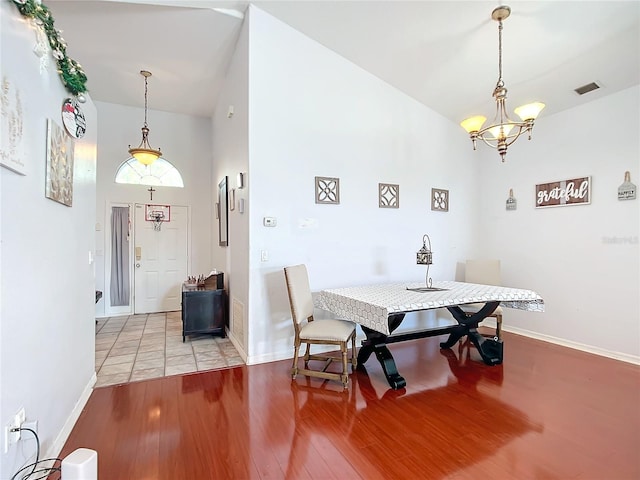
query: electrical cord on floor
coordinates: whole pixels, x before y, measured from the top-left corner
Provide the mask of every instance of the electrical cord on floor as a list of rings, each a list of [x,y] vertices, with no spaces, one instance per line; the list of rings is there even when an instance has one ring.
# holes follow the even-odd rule
[[[35,437],[37,449],[36,454],[36,461],[25,466],[16,472],[11,478],[11,480],[15,480],[23,472],[31,467],[31,472],[25,474],[21,477],[21,480],[34,480],[47,479],[52,474],[56,472],[60,473],[61,469],[61,466],[55,467],[56,463],[60,463],[61,459],[57,458],[39,459],[40,451],[40,444],[38,435],[33,429],[20,427],[11,429],[11,432],[29,431]],[[38,468],[42,463],[53,461],[52,467],[46,467]],[[41,475],[36,477],[33,475]],[[52,477],[50,480],[54,480]]]

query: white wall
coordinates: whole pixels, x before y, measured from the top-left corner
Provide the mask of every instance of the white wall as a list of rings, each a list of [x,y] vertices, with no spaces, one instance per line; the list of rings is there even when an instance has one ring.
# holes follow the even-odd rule
[[[387,84],[252,5],[250,13],[249,117],[250,249],[249,363],[291,357],[293,331],[282,269],[288,264],[307,263],[312,290],[357,284],[407,280],[424,281],[424,268],[415,264],[415,252],[421,247],[423,234],[430,234],[435,259],[431,274],[434,279],[454,279],[456,262],[469,256],[476,244],[474,221],[477,216],[477,160],[468,154],[470,146],[457,126]],[[340,177],[340,205],[315,205],[314,176]],[[382,209],[378,207],[378,183],[400,184],[400,209]],[[451,201],[449,213],[430,211],[431,187],[450,189]],[[263,227],[264,216],[277,217],[277,227]],[[269,260],[261,263],[261,251],[268,253]],[[305,220],[314,226],[303,227]]]
[[[51,118],[61,126],[61,108],[63,100],[70,96],[63,87],[51,57],[45,70],[41,71],[40,59],[32,52],[36,41],[35,33],[11,2],[0,2],[1,78],[5,78],[20,92],[24,125],[23,143],[27,168],[26,177],[0,167],[0,424],[4,427],[22,406],[28,421],[37,420],[43,458],[57,455],[89,395],[94,381],[94,266],[89,263],[89,254],[94,252],[95,192],[97,125],[97,112],[91,100],[82,105],[88,128],[83,139],[75,142],[73,205],[69,207],[45,198],[46,142],[46,119]],[[24,449],[14,446],[4,455],[2,436],[0,450],[0,478],[9,478],[35,455],[35,441],[23,442]]]
[[[481,177],[483,188],[480,197],[482,208],[482,248],[485,254],[502,260],[503,280],[506,285],[534,289],[545,299],[546,313],[533,315],[513,310],[504,311],[504,328],[629,361],[640,362],[639,257],[639,200],[618,201],[617,189],[623,183],[625,171],[630,171],[632,182],[640,186],[640,86],[626,90],[549,117],[541,116],[537,123],[531,143],[522,138],[508,150],[506,163],[502,164],[495,151],[483,150]],[[589,205],[534,209],[535,184],[581,177],[592,176],[592,197]],[[505,211],[505,203],[510,187],[519,204],[516,211]]]
[[[129,157],[127,150],[129,145],[137,146],[141,138],[141,128],[144,117],[144,109],[96,101],[100,122],[98,137],[97,200],[95,205],[96,229],[96,288],[105,292],[104,298],[95,306],[96,316],[109,316],[109,296],[110,266],[105,267],[105,261],[108,257],[110,217],[106,214],[112,202],[131,203],[152,203],[190,206],[191,223],[191,257],[188,264],[189,274],[195,275],[208,273],[212,268],[210,244],[213,212],[211,176],[211,119],[153,110],[148,110],[149,140],[151,145],[162,150],[164,158],[172,163],[182,175],[184,188],[156,187],[151,201],[148,186],[116,184],[114,180],[119,165]]]
[[[213,175],[212,180],[214,201],[218,201],[215,188],[224,176],[228,177],[228,190],[235,189],[235,209],[228,214],[229,242],[227,247],[219,247],[218,223],[214,218],[212,241],[212,253],[213,263],[217,268],[225,273],[225,281],[229,295],[229,336],[242,356],[246,359],[248,325],[246,311],[249,295],[249,259],[247,253],[249,249],[249,195],[251,178],[249,171],[248,122],[249,43],[248,19],[243,25],[225,80],[213,118]],[[241,190],[237,184],[237,177],[240,172],[245,173],[245,186]],[[234,301],[241,306],[244,314],[234,315]],[[237,206],[242,199],[245,203],[244,214]],[[229,115],[229,108],[233,107],[233,115]]]

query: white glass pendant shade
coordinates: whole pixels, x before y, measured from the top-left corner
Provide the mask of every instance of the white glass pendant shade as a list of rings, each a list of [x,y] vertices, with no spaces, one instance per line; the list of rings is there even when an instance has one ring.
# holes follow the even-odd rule
[[[488,131],[491,136],[496,139],[502,138],[506,138],[514,127],[514,125],[509,123],[497,125],[489,129]]]
[[[153,150],[141,149],[130,149],[129,152],[134,158],[144,165],[149,165],[159,158],[158,151]]]
[[[524,121],[529,120],[536,119],[539,114],[545,106],[545,104],[540,102],[535,102],[529,104],[523,105],[514,109],[514,112]]]
[[[487,118],[481,115],[477,115],[479,116],[474,116],[466,119],[459,124],[464,128],[467,133],[475,132],[479,131],[482,127]]]

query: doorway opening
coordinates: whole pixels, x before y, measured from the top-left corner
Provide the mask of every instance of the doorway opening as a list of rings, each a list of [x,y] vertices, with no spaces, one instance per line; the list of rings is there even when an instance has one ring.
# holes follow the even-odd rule
[[[180,310],[181,300],[181,286],[188,273],[190,226],[189,207],[177,205],[119,204],[113,203],[108,210],[109,225],[108,240],[108,256],[105,260],[105,283],[107,287],[105,307],[105,316],[112,316],[173,311]],[[158,229],[158,219],[152,215],[158,211],[166,212]]]

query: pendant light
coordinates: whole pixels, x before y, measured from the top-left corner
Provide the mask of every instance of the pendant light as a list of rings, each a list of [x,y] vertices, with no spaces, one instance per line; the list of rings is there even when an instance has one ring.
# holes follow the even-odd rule
[[[148,83],[148,78],[152,75],[151,72],[145,70],[141,70],[140,73],[144,78],[145,85],[144,98],[144,123],[142,129],[142,140],[139,146],[133,149],[129,144],[129,154],[141,163],[145,165],[149,165],[159,158],[163,153],[158,149],[153,149],[150,145],[148,141],[149,128],[147,122],[147,105]]]
[[[467,131],[472,141],[474,151],[476,147],[476,140],[480,139],[489,146],[497,149],[504,163],[508,146],[515,142],[520,135],[526,132],[530,141],[535,119],[544,107],[544,103],[537,102],[521,106],[513,110],[521,118],[521,122],[514,121],[509,118],[506,107],[507,89],[502,77],[502,40],[503,20],[509,17],[511,11],[510,7],[503,5],[494,9],[492,13],[492,19],[498,22],[499,44],[499,77],[493,93],[496,103],[496,114],[491,124],[483,128],[486,117],[479,115],[465,119],[460,125]]]

